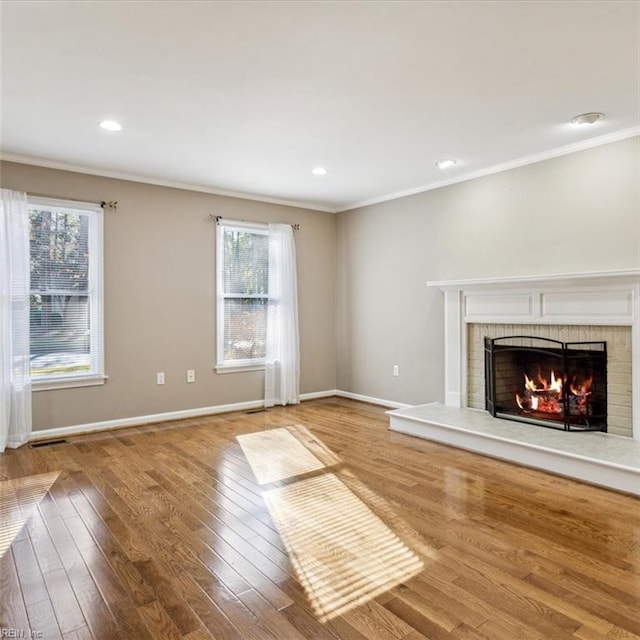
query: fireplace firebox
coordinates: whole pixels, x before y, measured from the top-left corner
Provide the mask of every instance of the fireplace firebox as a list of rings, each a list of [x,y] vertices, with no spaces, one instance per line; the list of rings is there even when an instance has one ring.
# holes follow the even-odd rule
[[[534,336],[511,336],[498,338],[485,338],[485,408],[495,417],[571,431],[607,431],[607,361],[606,342],[565,342]]]

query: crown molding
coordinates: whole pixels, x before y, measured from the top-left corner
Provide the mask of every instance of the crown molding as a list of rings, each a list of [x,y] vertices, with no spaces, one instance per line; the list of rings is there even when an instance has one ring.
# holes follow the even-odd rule
[[[382,196],[361,201],[357,201],[338,208],[336,212],[339,213],[421,193],[494,174],[581,151],[630,138],[640,136],[640,126],[638,126],[603,135],[536,154],[530,155],[482,169],[460,175],[450,179],[430,183],[417,187],[392,193]]]
[[[640,136],[640,126],[636,126],[567,145],[463,174],[450,179],[433,182],[409,189],[390,193],[390,194],[337,206],[324,205],[303,201],[278,198],[214,188],[209,186],[161,179],[125,172],[89,167],[26,155],[0,152],[0,160],[103,177],[216,195],[284,206],[294,207],[328,213],[340,213],[445,187],[547,160],[630,138]]]
[[[302,201],[284,199],[214,188],[208,186],[176,181],[167,180],[120,171],[116,171],[67,163],[38,157],[4,152],[0,152],[0,160],[41,167],[67,171],[95,176],[147,184],[226,197],[248,200],[270,204],[300,208],[329,213],[336,213],[335,208]]]

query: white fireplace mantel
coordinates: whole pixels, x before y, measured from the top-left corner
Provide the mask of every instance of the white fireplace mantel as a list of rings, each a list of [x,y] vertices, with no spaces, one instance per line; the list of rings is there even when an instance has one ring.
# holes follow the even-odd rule
[[[455,407],[467,407],[467,334],[466,327],[467,323],[578,325],[588,326],[601,325],[630,326],[632,331],[632,409],[633,437],[640,440],[640,269],[631,270],[448,281],[428,282],[427,286],[440,288],[445,294],[445,405]]]

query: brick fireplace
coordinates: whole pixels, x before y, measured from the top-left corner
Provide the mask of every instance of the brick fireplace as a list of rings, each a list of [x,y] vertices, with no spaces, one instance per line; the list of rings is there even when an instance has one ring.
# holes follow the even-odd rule
[[[439,282],[428,283],[444,292],[445,318],[444,403],[435,402],[389,411],[391,430],[479,453],[640,496],[640,269],[627,271]],[[485,407],[485,338],[515,337],[524,335],[565,343],[598,343],[607,354],[606,375],[598,392],[606,407],[606,428],[578,433],[537,424],[540,416],[531,421],[493,416]],[[602,401],[594,401],[591,415],[602,413]],[[565,392],[564,411],[574,401]],[[541,394],[545,403],[552,400],[551,394]],[[506,367],[522,366],[519,360],[513,365],[507,362]],[[573,384],[572,373],[563,382]],[[530,395],[540,395],[537,385]],[[530,410],[525,399],[523,409]]]
[[[608,357],[608,433],[640,439],[640,270],[628,271],[428,283],[443,289],[445,296],[445,406],[484,409],[484,337],[496,338],[511,335],[532,335],[568,342],[577,341],[606,341]]]
[[[632,437],[632,378],[631,374],[632,356],[631,326],[533,325],[490,324],[478,323],[468,323],[467,328],[467,407],[485,409],[484,341],[484,337],[497,338],[523,334],[568,342],[605,342],[607,347],[607,432],[616,435]]]

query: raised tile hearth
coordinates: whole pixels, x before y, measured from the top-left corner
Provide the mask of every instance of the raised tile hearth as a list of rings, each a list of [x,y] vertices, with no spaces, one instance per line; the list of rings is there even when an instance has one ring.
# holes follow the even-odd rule
[[[640,496],[640,440],[597,432],[581,433],[558,431],[495,418],[483,410],[449,407],[438,402],[388,412],[391,430],[554,473],[608,488]]]
[[[389,412],[391,430],[401,432],[640,496],[640,269],[633,270],[432,282],[426,284],[443,290],[445,314],[444,404],[432,403]],[[567,342],[603,340],[607,345],[607,425],[609,433],[593,432],[566,432],[492,416],[485,410],[484,339],[517,335],[535,336]]]

